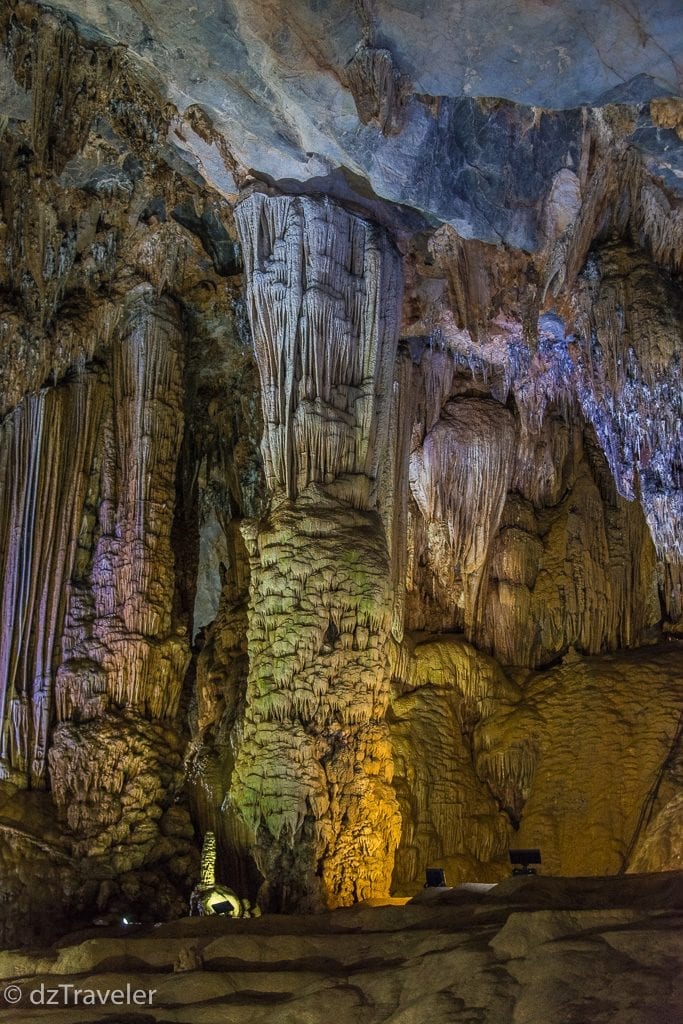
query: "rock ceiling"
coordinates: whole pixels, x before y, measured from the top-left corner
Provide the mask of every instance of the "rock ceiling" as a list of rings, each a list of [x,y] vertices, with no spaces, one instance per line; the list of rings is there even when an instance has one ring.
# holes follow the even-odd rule
[[[631,0],[497,3],[492,0],[384,2],[380,0],[270,0],[182,0],[57,0],[50,8],[70,15],[87,39],[125,48],[125,55],[176,113],[168,125],[167,144],[218,190],[232,197],[249,174],[281,185],[357,198],[376,196],[405,205],[431,222],[449,222],[461,236],[536,248],[540,229],[532,214],[560,169],[578,170],[583,121],[579,107],[638,102],[679,94],[683,55],[678,2],[669,0],[653,5]],[[646,118],[630,127],[630,141],[664,166],[671,160],[672,140]],[[677,181],[675,161],[668,176]],[[481,104],[481,97],[502,101]]]

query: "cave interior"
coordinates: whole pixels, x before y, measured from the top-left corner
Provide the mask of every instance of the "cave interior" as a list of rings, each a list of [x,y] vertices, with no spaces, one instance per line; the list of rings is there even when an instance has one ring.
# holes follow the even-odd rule
[[[212,2],[3,0],[0,11],[0,945],[36,947],[80,926],[184,918],[195,886],[217,880],[199,859],[207,834],[220,883],[263,913],[316,913],[419,893],[427,866],[442,866],[450,885],[507,879],[510,848],[539,847],[546,876],[618,876],[677,871],[683,858],[683,545],[682,264],[683,258],[682,31],[678,4],[514,3],[504,18],[488,3]],[[591,23],[610,59],[588,40]]]

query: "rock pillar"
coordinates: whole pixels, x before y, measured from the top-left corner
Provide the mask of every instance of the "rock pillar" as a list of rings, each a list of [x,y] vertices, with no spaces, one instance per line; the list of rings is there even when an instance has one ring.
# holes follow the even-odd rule
[[[70,585],[62,644],[62,660],[55,681],[56,724],[48,757],[52,795],[61,819],[69,826],[77,857],[88,857],[91,878],[118,877],[120,894],[111,883],[97,901],[177,913],[183,906],[177,894],[189,883],[193,865],[187,840],[193,833],[185,812],[173,803],[182,785],[183,741],[177,730],[178,703],[190,652],[186,631],[174,610],[175,562],[171,541],[177,464],[183,432],[182,389],[184,342],[179,307],[169,298],[144,285],[129,293],[103,373],[107,396]]]
[[[244,715],[235,735],[236,756],[230,800],[253,832],[256,857],[269,886],[269,903],[273,910],[343,905],[388,891],[401,822],[391,782],[392,766],[385,716],[389,693],[387,650],[394,597],[386,528],[390,513],[379,506],[383,480],[391,464],[390,420],[401,290],[399,259],[385,232],[327,201],[254,194],[236,208],[247,276],[248,308],[261,380],[264,423],[262,449],[271,502],[268,518],[244,530],[252,564],[248,637],[250,665]]]

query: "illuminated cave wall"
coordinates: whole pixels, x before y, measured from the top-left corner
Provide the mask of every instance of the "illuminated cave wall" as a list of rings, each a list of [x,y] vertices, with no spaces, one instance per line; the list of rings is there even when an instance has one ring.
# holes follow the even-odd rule
[[[504,143],[527,146],[543,188],[526,209],[524,245],[503,247],[420,222],[399,208],[325,196],[285,194],[244,172],[233,195],[206,186],[207,167],[179,160],[177,114],[121,51],[81,40],[72,25],[27,6],[2,23],[10,63],[1,69],[10,112],[0,139],[0,607],[0,940],[34,942],[75,923],[182,914],[198,874],[201,834],[216,832],[220,879],[271,910],[317,909],[419,888],[427,864],[445,865],[450,881],[502,878],[509,846],[540,845],[550,873],[595,873],[680,867],[682,533],[680,211],[628,140],[634,105],[548,116],[540,126],[491,106],[485,131],[513,133]],[[389,137],[402,132],[401,81],[373,52],[360,51],[348,77],[359,111]],[[200,108],[182,128],[207,155],[219,143]]]

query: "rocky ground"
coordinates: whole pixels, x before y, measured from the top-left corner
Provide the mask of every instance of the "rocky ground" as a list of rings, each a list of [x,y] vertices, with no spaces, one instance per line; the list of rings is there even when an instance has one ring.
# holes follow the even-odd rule
[[[223,918],[185,919],[153,928],[133,926],[72,934],[50,949],[0,953],[0,985],[4,995],[0,1023],[80,1024],[171,1021],[186,1024],[257,1024],[315,1024],[322,1021],[406,1024],[539,1024],[550,1021],[566,1024],[675,1024],[682,1001],[680,969],[683,952],[680,927],[683,904],[683,873],[668,873],[606,878],[512,878],[488,891],[430,890],[406,905],[360,906],[317,916],[274,916],[238,922]],[[114,989],[132,992],[129,1005],[111,1005]],[[86,1005],[98,993],[109,1005]]]

